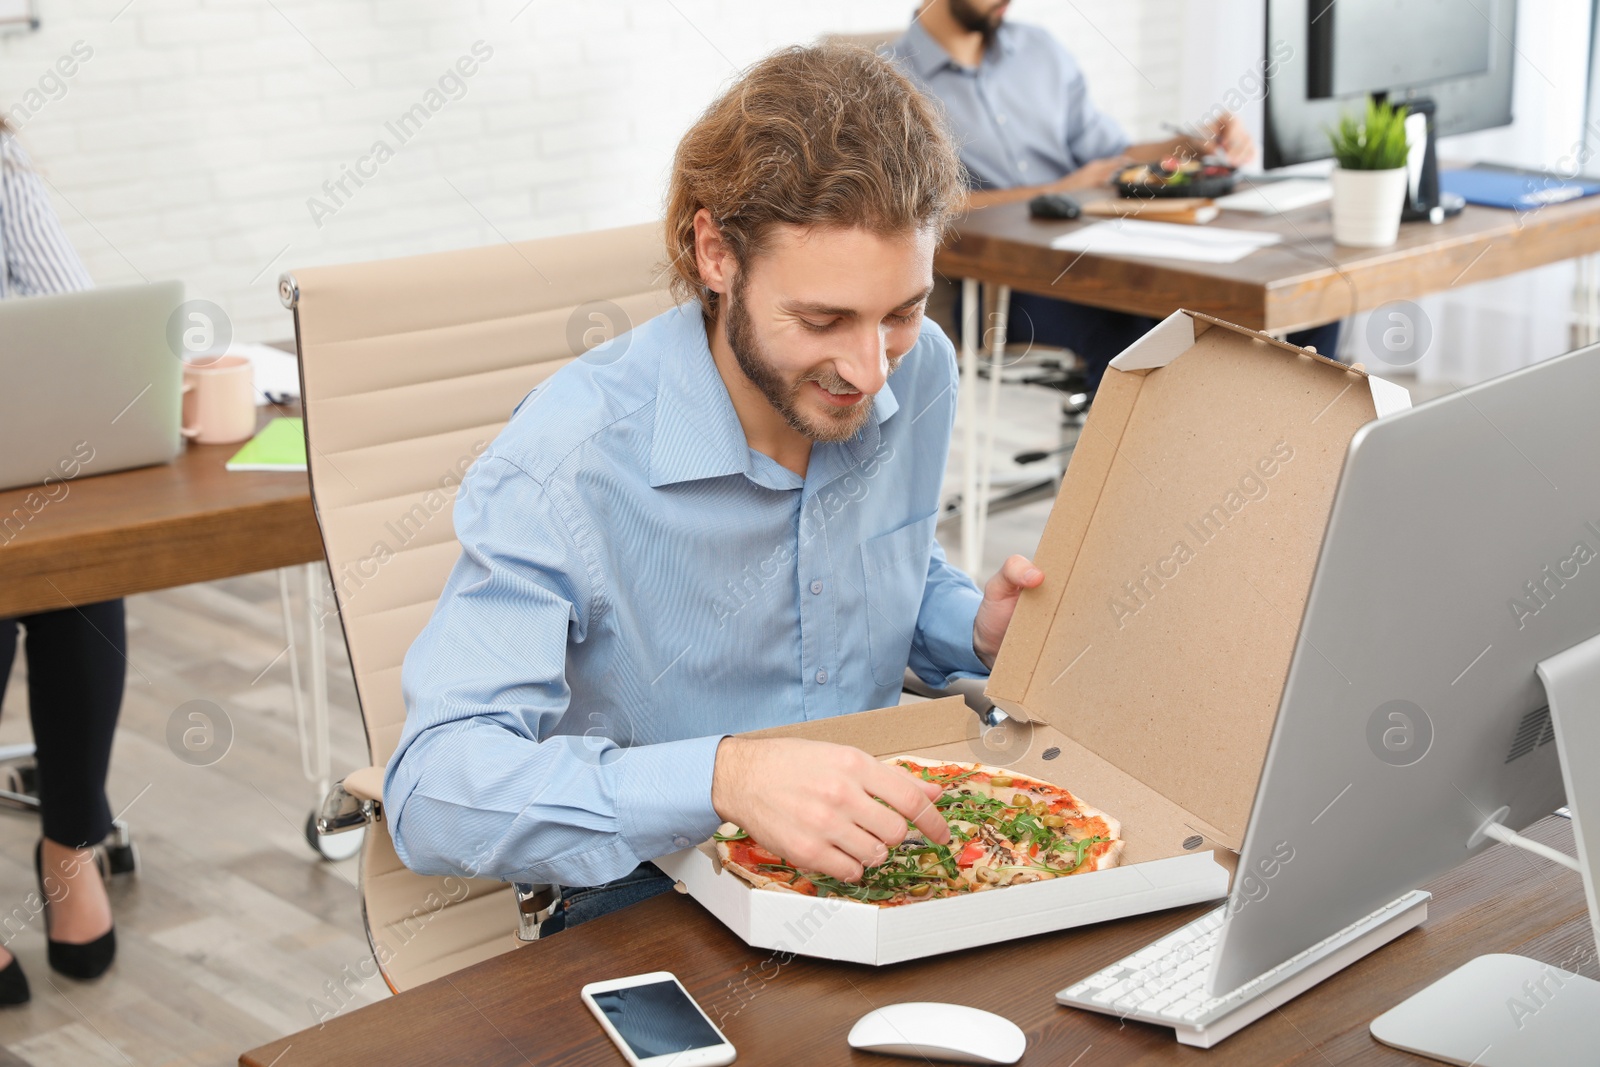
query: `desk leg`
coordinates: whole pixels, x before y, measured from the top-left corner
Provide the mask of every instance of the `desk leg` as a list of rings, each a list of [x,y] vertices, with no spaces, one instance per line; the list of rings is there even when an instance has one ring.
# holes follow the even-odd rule
[[[976,498],[974,502],[975,522],[976,567],[982,567],[982,551],[986,542],[987,520],[990,511],[992,479],[1001,377],[1006,345],[1011,291],[1009,285],[994,286],[995,295],[992,331],[984,331],[990,347],[991,375],[985,415],[985,433]],[[981,584],[985,577],[973,571],[973,575]]]
[[[960,507],[962,568],[970,575],[976,576],[982,558],[977,544],[976,507],[978,498],[976,405],[979,285],[975,279],[964,279],[961,330],[961,375],[958,416],[963,428],[963,475]]]

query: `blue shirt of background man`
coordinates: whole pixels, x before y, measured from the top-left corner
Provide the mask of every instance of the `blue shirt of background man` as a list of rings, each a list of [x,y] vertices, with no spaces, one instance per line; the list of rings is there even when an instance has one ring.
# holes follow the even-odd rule
[[[619,877],[641,862],[705,839],[720,822],[709,801],[716,747],[728,733],[825,718],[896,704],[907,665],[934,686],[987,673],[971,646],[980,593],[970,578],[949,564],[934,537],[956,403],[957,371],[952,345],[931,321],[874,401],[874,415],[850,441],[815,444],[804,479],[750,447],[711,354],[699,308],[687,304],[655,318],[555,373],[524,399],[503,431],[465,477],[453,514],[462,552],[430,620],[406,656],[401,679],[409,716],[385,778],[384,805],[400,858],[413,869],[590,887]]]
[[[1044,28],[1004,21],[976,69],[958,64],[917,20],[892,47],[892,56],[923,91],[943,103],[974,189],[995,189],[1051,183],[1092,160],[1121,154],[1130,141],[1116,121],[1094,107],[1083,72],[1074,57]]]

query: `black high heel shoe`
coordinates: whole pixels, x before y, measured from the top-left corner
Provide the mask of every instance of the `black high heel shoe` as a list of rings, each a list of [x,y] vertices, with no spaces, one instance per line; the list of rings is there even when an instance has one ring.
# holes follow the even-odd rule
[[[14,956],[9,965],[0,970],[0,1006],[13,1006],[25,1004],[31,999],[31,993],[28,981],[17,959]]]
[[[50,898],[45,888],[42,870],[42,839],[35,850],[35,869],[41,898],[44,902],[48,962],[53,970],[74,979],[87,980],[97,978],[107,970],[115,958],[116,944],[114,925],[104,934],[90,942],[79,944],[56,941],[50,937]],[[19,977],[26,988],[26,980],[17,967]],[[0,981],[4,980],[7,972],[0,972]]]

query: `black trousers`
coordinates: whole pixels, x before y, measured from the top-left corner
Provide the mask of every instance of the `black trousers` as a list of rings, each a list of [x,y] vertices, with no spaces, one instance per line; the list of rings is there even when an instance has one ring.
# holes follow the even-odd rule
[[[110,832],[112,818],[105,790],[114,732],[123,696],[127,661],[124,603],[122,599],[0,620],[0,699],[4,693],[17,646],[19,625],[25,634],[31,726],[37,751],[38,782],[43,835],[69,847],[86,847],[100,842]]]

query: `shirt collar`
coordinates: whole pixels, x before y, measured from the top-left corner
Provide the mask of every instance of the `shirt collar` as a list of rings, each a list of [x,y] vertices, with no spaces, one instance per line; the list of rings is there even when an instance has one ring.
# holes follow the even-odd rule
[[[956,62],[938,41],[931,36],[918,19],[913,19],[897,49],[922,79],[926,80],[936,73],[947,69],[968,74],[973,70]],[[1003,21],[984,57],[984,63],[995,61],[996,55],[1011,55],[1016,50],[1015,27]]]
[[[734,474],[749,474],[752,466],[750,449],[733,404],[711,353],[698,303],[687,303],[667,312],[667,340],[659,366],[649,472],[651,487]],[[878,450],[881,438],[880,425],[900,409],[888,381],[874,398],[874,416],[860,432],[840,445],[821,445],[813,449],[812,466],[822,460],[822,471],[844,473],[846,468],[863,463]],[[829,462],[832,453],[841,449],[849,458],[843,463]]]

